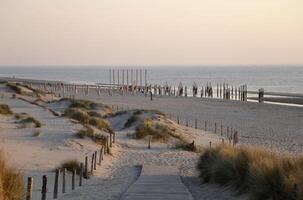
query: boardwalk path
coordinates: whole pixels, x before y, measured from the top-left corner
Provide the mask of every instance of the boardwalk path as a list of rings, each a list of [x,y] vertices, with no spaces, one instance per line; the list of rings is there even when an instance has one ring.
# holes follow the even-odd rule
[[[181,181],[178,169],[174,167],[144,166],[142,170],[141,175],[136,182],[132,185],[130,187],[122,197],[121,200],[181,200],[193,200],[192,196],[188,190]]]

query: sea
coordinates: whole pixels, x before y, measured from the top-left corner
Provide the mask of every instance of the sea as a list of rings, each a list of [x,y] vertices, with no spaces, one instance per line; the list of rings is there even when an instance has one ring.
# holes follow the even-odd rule
[[[102,83],[110,83],[109,73],[110,69],[115,69],[115,79],[117,84],[117,71],[120,70],[120,83],[122,83],[122,69],[124,69],[125,81],[126,83],[126,70],[129,70],[129,80],[131,71],[132,69],[135,77],[135,71],[138,70],[138,75],[142,69],[142,82],[145,83],[144,74],[145,68],[147,71],[147,84],[156,84],[178,86],[180,82],[184,85],[191,86],[195,83],[199,86],[205,86],[208,82],[215,86],[218,83],[227,83],[231,86],[238,86],[246,84],[249,91],[255,91],[261,88],[271,92],[286,92],[303,94],[303,66],[297,66],[165,66],[131,67],[123,66],[118,67],[114,66],[42,66],[36,66],[32,67],[28,66],[19,67],[15,66],[0,66],[0,77],[10,77],[47,80],[63,81],[71,83],[91,84]]]

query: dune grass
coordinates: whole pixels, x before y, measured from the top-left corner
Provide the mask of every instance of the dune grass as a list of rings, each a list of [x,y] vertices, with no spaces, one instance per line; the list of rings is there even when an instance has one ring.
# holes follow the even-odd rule
[[[88,123],[93,126],[94,126],[100,130],[102,130],[109,133],[113,133],[113,131],[109,124],[104,120],[101,118],[94,117],[90,117],[89,120],[89,122]]]
[[[21,119],[19,122],[19,123],[24,124],[33,123],[35,126],[35,128],[40,128],[42,126],[41,122],[40,122],[36,119],[32,117],[28,117],[24,119]]]
[[[154,122],[153,121],[149,119],[145,119],[144,122],[139,125],[136,129],[135,134],[137,139],[145,138],[146,136],[151,135],[155,141],[166,141],[173,135],[169,128],[166,125]]]
[[[13,83],[7,83],[6,86],[13,91],[18,94],[22,95],[22,89],[20,87],[19,88],[17,84]]]
[[[105,146],[106,142],[106,136],[99,134],[95,134],[94,130],[90,127],[89,126],[85,126],[85,128],[81,130],[76,133],[76,137],[81,138],[81,139],[86,138],[86,137],[91,139],[98,144],[103,145]]]
[[[21,173],[14,169],[8,166],[4,158],[4,154],[0,151],[0,199],[3,200],[19,200],[23,198],[24,196],[24,190],[23,192],[24,185],[23,180],[23,176]]]
[[[65,116],[78,121],[82,123],[87,124],[89,121],[90,116],[87,113],[87,112],[81,109],[77,108],[71,108],[67,109],[64,113],[64,117]]]
[[[13,113],[8,105],[4,104],[0,104],[0,114],[3,115],[12,115]]]
[[[75,173],[80,174],[80,162],[79,162],[76,160],[66,160],[68,161],[64,161],[57,169],[61,170],[61,172],[64,168],[68,171],[73,172],[75,169],[76,171],[77,172]]]
[[[303,158],[294,158],[289,156],[268,152],[264,150],[255,148],[242,146],[238,148],[234,148],[228,145],[223,145],[206,150],[201,156],[197,167],[200,173],[201,179],[205,182],[216,183],[223,186],[230,186],[236,190],[240,194],[248,192],[250,195],[251,199],[262,200],[268,199],[285,200],[300,199],[299,196],[302,197],[303,191]]]

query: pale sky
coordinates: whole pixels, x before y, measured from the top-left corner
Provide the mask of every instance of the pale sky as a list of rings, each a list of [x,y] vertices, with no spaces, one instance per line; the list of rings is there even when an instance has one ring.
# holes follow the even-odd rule
[[[0,0],[0,65],[150,65],[224,65],[233,64],[237,65],[266,64],[303,64],[303,0]]]

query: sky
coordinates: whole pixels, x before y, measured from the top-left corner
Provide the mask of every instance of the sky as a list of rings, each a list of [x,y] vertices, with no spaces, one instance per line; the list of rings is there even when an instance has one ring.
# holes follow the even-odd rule
[[[47,66],[56,65],[60,66],[79,65],[129,65],[242,65],[303,64],[303,0],[298,0],[0,0],[0,66]]]

